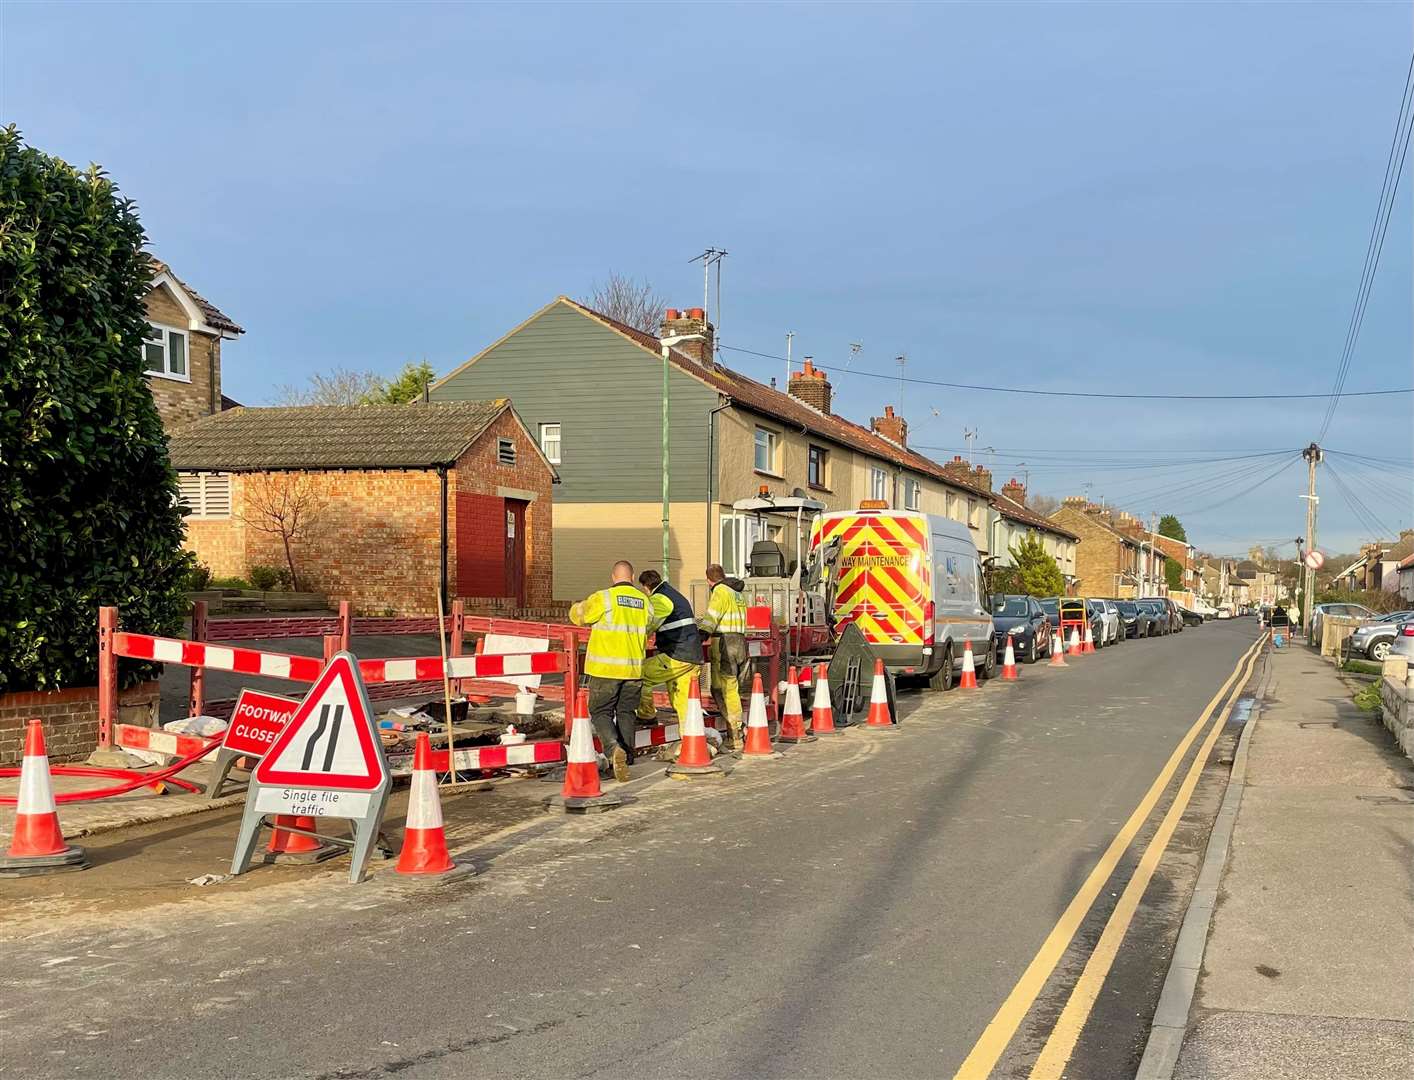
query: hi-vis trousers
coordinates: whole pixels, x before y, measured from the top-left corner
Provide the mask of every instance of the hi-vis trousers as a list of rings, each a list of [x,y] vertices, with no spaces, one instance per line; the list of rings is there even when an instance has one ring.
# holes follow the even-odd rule
[[[653,719],[655,712],[652,695],[654,686],[665,685],[680,723],[685,722],[688,705],[691,679],[699,673],[700,665],[670,657],[663,654],[657,654],[644,660],[642,672],[642,694],[636,716],[642,719]]]

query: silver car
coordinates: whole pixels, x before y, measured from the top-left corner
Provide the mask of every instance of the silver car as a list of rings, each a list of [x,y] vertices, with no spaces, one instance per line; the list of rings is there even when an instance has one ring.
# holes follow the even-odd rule
[[[1414,611],[1402,611],[1381,617],[1376,621],[1365,624],[1356,628],[1349,638],[1347,647],[1350,656],[1363,656],[1381,663],[1390,653],[1392,644],[1397,635],[1401,624],[1414,618]]]
[[[1409,620],[1398,625],[1395,636],[1391,644],[1387,656],[1392,657],[1402,657],[1414,664],[1414,620]]]

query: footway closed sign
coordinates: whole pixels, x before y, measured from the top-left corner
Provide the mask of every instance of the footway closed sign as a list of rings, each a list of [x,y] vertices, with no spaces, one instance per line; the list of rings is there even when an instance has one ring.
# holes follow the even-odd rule
[[[263,757],[293,715],[299,704],[297,700],[244,688],[238,698],[230,719],[222,749],[253,757]]]

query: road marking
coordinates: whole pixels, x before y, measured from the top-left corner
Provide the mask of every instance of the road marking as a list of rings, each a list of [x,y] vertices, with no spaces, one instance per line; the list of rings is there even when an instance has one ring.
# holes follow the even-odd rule
[[[1190,801],[1209,755],[1234,707],[1237,693],[1246,682],[1257,659],[1257,654],[1250,654],[1232,697],[1222,709],[1194,760],[1168,811],[1145,850],[1084,968],[1030,1075],[1032,1080],[1059,1080],[1067,1065],[1144,894]]]
[[[1245,662],[1257,652],[1264,639],[1264,634],[1241,657],[1231,673],[1178,745],[1139,804],[1099,860],[974,1046],[955,1074],[956,1080],[981,1080],[989,1075],[1071,942],[1088,912],[1125,851],[1154,808],[1190,747],[1236,679]]]

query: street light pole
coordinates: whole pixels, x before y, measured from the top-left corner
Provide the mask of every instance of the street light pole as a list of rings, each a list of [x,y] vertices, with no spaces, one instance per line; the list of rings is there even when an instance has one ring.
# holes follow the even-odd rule
[[[1316,494],[1316,468],[1323,455],[1321,449],[1313,442],[1301,452],[1308,465],[1308,493],[1301,497],[1307,499],[1306,551],[1308,556],[1316,550],[1317,510],[1319,500]],[[1315,569],[1306,563],[1303,558],[1303,626],[1309,626],[1313,608],[1315,588]]]

